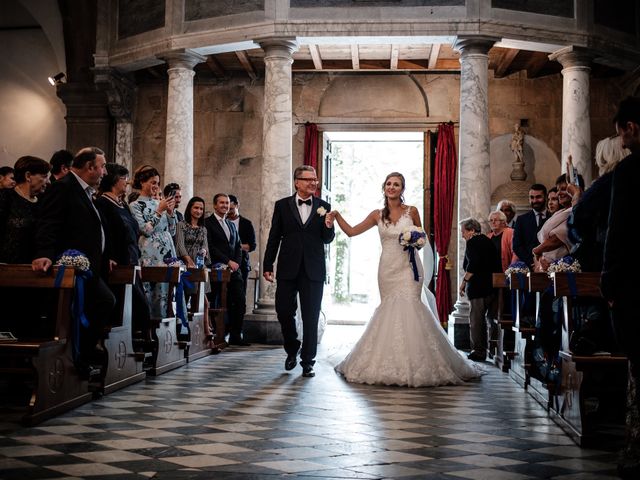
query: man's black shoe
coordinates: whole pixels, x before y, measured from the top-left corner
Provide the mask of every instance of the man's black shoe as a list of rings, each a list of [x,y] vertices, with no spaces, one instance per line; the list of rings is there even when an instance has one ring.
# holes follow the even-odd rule
[[[285,362],[285,370],[289,371],[293,369],[297,364],[297,354],[289,354],[286,359]]]
[[[314,373],[313,367],[303,367],[303,371],[302,376],[307,378],[314,377],[315,375],[315,371]]]
[[[467,358],[470,360],[475,361],[485,361],[486,359],[486,353],[483,353],[473,350],[468,354]]]

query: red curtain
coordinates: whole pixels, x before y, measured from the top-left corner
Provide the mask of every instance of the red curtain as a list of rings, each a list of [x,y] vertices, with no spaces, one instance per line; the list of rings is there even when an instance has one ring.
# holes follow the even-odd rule
[[[446,327],[448,316],[452,312],[451,291],[451,283],[448,270],[445,268],[448,261],[448,248],[450,240],[453,215],[457,160],[455,145],[454,127],[452,123],[439,125],[437,142],[434,181],[434,216],[435,246],[439,257],[436,287],[436,299],[439,318],[442,325]]]
[[[318,173],[318,132],[317,125],[312,123],[307,122],[305,125],[304,156],[304,165],[311,165]],[[321,184],[318,184],[318,188],[316,192],[316,196],[320,196]]]

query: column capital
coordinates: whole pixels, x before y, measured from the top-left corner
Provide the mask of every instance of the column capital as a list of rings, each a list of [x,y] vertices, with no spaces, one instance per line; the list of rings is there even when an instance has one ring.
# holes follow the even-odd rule
[[[205,62],[207,59],[206,57],[188,49],[180,49],[178,50],[170,51],[157,55],[157,58],[164,60],[169,66],[169,68],[181,68],[191,70],[199,63]]]
[[[478,54],[487,55],[489,50],[491,49],[494,44],[500,40],[500,38],[486,35],[461,35],[456,37],[456,39],[453,45],[454,50],[460,52],[461,56],[465,56],[469,54]]]
[[[267,38],[257,41],[265,53],[265,58],[281,57],[284,58],[291,59],[293,53],[298,50],[299,46],[295,38],[289,37],[273,37],[271,38]]]
[[[579,67],[589,68],[593,58],[592,52],[588,49],[582,47],[568,46],[554,52],[547,57],[552,61],[558,61],[564,68]]]
[[[94,75],[94,82],[107,96],[109,110],[112,116],[120,121],[131,121],[135,103],[136,86],[134,81],[114,68],[106,66],[99,66],[92,68]]]

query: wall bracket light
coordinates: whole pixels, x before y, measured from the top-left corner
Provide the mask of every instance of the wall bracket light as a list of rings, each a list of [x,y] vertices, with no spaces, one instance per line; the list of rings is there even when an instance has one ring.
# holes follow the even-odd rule
[[[64,73],[61,72],[53,76],[48,77],[48,79],[49,83],[53,86],[64,83],[64,80],[66,76]]]

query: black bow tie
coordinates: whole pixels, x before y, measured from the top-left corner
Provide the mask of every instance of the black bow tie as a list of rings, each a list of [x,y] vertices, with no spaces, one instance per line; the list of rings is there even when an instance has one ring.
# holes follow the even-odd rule
[[[298,205],[306,204],[307,205],[311,206],[312,202],[311,199],[304,200],[300,199],[298,199]]]

